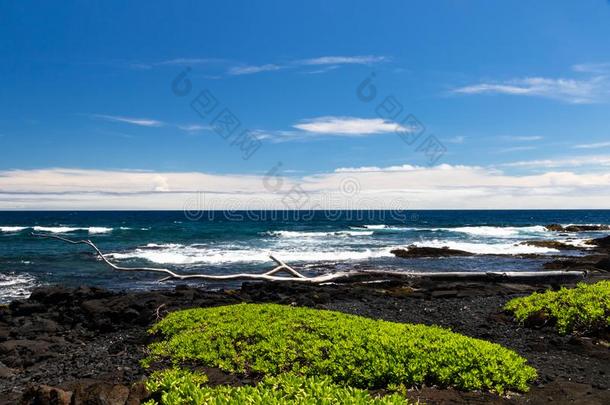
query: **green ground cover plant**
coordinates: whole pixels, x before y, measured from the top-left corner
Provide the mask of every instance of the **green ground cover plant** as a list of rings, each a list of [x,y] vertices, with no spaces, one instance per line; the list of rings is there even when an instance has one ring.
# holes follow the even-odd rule
[[[327,376],[336,384],[364,389],[382,389],[393,386],[437,385],[468,390],[489,390],[501,393],[507,390],[527,391],[529,382],[536,378],[536,371],[519,355],[497,344],[464,336],[439,327],[396,323],[372,319],[330,311],[269,304],[239,304],[228,306],[185,310],[172,313],[153,327],[150,332],[160,334],[161,340],[151,345],[146,364],[157,361],[170,361],[176,365],[187,363],[219,368],[227,372],[257,376],[275,376],[286,373],[308,376]]]
[[[513,314],[518,321],[523,322],[534,319],[541,319],[554,323],[559,333],[564,334],[574,332],[588,334],[608,329],[610,325],[610,281],[605,280],[592,284],[580,283],[574,288],[562,288],[557,291],[549,291],[542,293],[535,293],[530,296],[512,299],[505,305],[505,309]]]
[[[146,388],[157,398],[147,402],[145,405],[202,405],[213,404],[217,405],[228,404],[273,405],[279,404],[314,405],[348,404],[357,405],[373,404],[382,405],[408,405],[407,401],[403,396],[396,394],[387,395],[380,397],[373,397],[368,391],[334,384],[329,377],[306,377],[290,374],[266,377],[255,386],[244,386],[240,387],[222,386],[209,387],[205,385],[206,380],[205,376],[180,369],[171,369],[155,373],[146,381]]]

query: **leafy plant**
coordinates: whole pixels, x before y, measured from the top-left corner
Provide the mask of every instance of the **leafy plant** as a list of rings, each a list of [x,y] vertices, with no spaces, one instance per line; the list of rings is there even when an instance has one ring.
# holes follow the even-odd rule
[[[327,376],[335,383],[366,389],[378,389],[401,384],[409,386],[426,384],[430,385],[451,386],[466,390],[484,389],[502,392],[508,389],[527,391],[529,382],[536,378],[536,372],[522,357],[500,345],[464,336],[439,327],[395,323],[329,311],[269,304],[241,304],[228,306],[185,310],[172,313],[152,328],[151,333],[160,333],[163,339],[151,345],[146,364],[159,360],[169,360],[177,365],[188,362],[210,367],[218,367],[227,372],[260,375],[275,375],[290,373],[307,376]]]
[[[204,385],[206,378],[202,375],[179,369],[172,369],[154,373],[146,382],[146,387],[157,399],[149,400],[145,405],[202,405],[213,404],[217,405],[230,404],[273,405],[277,404],[318,405],[345,404],[362,405],[369,404],[388,405],[409,404],[403,396],[396,394],[387,395],[382,397],[373,397],[368,391],[347,387],[343,387],[333,383],[329,377],[305,377],[292,374],[283,374],[279,376],[265,378],[255,386],[245,386],[241,387],[221,386],[211,387]]]
[[[540,318],[555,324],[559,333],[564,334],[572,332],[591,333],[610,328],[610,281],[605,280],[592,284],[579,283],[574,289],[562,288],[558,291],[549,291],[542,293],[535,293],[530,296],[512,299],[505,305],[505,309],[513,314],[517,320],[524,322],[536,318]]]

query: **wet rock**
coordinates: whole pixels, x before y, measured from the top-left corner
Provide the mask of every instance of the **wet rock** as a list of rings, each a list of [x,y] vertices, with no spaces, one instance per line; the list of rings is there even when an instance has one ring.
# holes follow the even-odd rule
[[[595,268],[606,271],[610,271],[610,258],[605,258],[599,261],[595,264]]]
[[[547,240],[533,240],[531,241],[525,241],[520,243],[520,245],[524,245],[531,246],[546,248],[561,250],[575,250],[579,248],[562,242],[557,241]]]
[[[130,390],[127,386],[119,384],[114,385],[106,382],[91,382],[84,380],[75,383],[72,388],[73,390],[73,405],[123,405],[126,403],[130,393]]]
[[[545,227],[548,231],[563,232],[580,232],[595,231],[599,231],[610,230],[610,225],[569,225],[565,227],[559,224],[550,224]]]
[[[607,237],[598,238],[587,241],[586,243],[590,245],[596,246],[603,249],[610,249],[610,236],[605,236]]]
[[[25,405],[27,404],[38,405],[72,405],[72,392],[63,390],[62,389],[45,385],[38,385],[40,386],[31,387],[23,396],[21,404]]]
[[[15,375],[16,374],[16,370],[10,368],[5,366],[4,364],[0,363],[0,378],[4,378],[6,379],[11,377]]]
[[[36,302],[24,301],[13,301],[9,306],[9,308],[14,315],[21,316],[25,316],[30,315],[36,313],[41,313],[46,311],[46,306],[41,303]]]
[[[52,355],[49,351],[50,344],[44,341],[36,340],[9,340],[4,342],[0,343],[0,355],[7,366],[12,367],[28,366]]]
[[[42,334],[47,334],[54,333],[60,330],[59,325],[54,321],[49,319],[41,318],[34,318],[30,320],[26,320],[22,326],[19,330],[20,335],[26,337],[30,338],[34,338],[38,337]]]
[[[472,253],[460,250],[452,249],[445,247],[440,248],[430,247],[422,247],[410,246],[406,249],[395,249],[390,252],[397,257],[404,258],[427,257],[437,257],[460,256],[472,256]]]

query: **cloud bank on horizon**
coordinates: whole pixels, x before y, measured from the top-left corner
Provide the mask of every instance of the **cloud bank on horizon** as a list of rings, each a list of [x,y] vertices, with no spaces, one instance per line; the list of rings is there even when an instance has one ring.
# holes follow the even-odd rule
[[[264,175],[227,175],[193,172],[161,172],[64,169],[16,170],[0,172],[0,209],[88,209],[171,210],[192,209],[191,203],[196,199],[199,210],[319,209],[448,209],[458,206],[467,209],[605,208],[610,197],[610,171],[592,171],[576,172],[565,169],[527,175],[509,175],[497,168],[486,167],[441,165],[429,167],[407,165],[378,167],[339,168],[332,172],[296,177],[276,173]],[[551,162],[517,162],[517,164],[552,168]],[[610,168],[610,155],[596,161]],[[575,165],[578,161],[562,163]]]

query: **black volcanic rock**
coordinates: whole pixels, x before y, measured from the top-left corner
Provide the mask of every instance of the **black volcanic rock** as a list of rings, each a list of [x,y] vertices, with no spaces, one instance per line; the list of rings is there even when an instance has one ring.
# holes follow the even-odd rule
[[[601,231],[610,230],[610,225],[569,225],[565,227],[559,224],[551,224],[544,227],[549,231],[562,232],[578,232],[597,231]]]
[[[410,246],[406,249],[395,249],[390,252],[397,257],[404,258],[429,257],[437,257],[460,256],[471,256],[474,254],[469,252],[460,250],[452,249],[445,247],[441,248],[429,247],[422,247]]]
[[[550,248],[560,250],[574,250],[578,249],[578,247],[561,242],[557,241],[547,240],[534,240],[530,241],[526,241],[519,243],[520,245],[535,246],[535,247]]]
[[[595,264],[595,268],[606,271],[610,271],[610,258],[604,258]]]

